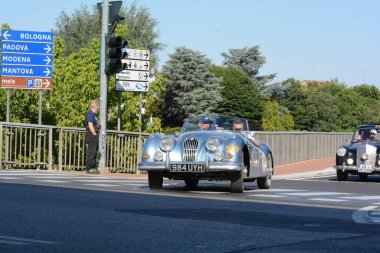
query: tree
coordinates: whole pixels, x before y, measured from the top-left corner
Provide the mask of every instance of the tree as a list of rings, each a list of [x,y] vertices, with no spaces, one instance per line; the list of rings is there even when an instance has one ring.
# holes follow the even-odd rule
[[[222,99],[218,107],[217,112],[221,114],[246,118],[250,123],[256,127],[261,118],[263,109],[262,98],[259,89],[253,83],[249,76],[241,69],[234,67],[225,67],[213,66],[209,69],[215,76],[221,79],[222,95]]]
[[[217,108],[218,104],[221,100],[221,93],[220,81],[213,76],[209,69],[211,64],[209,59],[199,52],[195,52],[184,47],[181,47],[176,49],[167,62],[163,67],[162,75],[168,80],[165,84],[166,90],[163,97],[163,118],[166,125],[176,126],[181,125],[185,118],[202,114],[208,114],[214,112]]]
[[[274,78],[277,74],[272,74],[263,76],[259,76],[259,70],[265,63],[265,57],[260,55],[259,46],[255,46],[248,48],[246,47],[242,49],[229,49],[229,53],[222,53],[222,56],[225,58],[224,63],[225,66],[232,66],[240,68],[249,75],[252,79],[253,83],[259,87],[261,91],[266,84]]]
[[[101,32],[101,17],[96,7],[89,8],[85,5],[83,5],[70,16],[63,10],[56,21],[56,28],[53,33],[58,37],[64,38],[64,56],[68,57],[71,53],[76,52],[81,48],[88,48],[93,38],[99,39]],[[151,54],[151,70],[155,71],[157,59],[156,55],[158,50],[162,49],[163,44],[157,41],[159,37],[157,30],[156,32],[157,21],[151,17],[148,9],[141,7],[137,7],[136,2],[133,2],[130,7],[122,8],[119,15],[125,17],[125,20],[120,22],[127,27],[126,32],[123,38],[127,40],[130,48],[143,49],[149,50]]]
[[[101,30],[101,18],[95,6],[90,8],[85,5],[81,5],[79,9],[75,10],[73,14],[70,16],[64,11],[61,12],[59,16],[56,20],[56,28],[54,31],[54,35],[63,39],[64,41],[64,56],[67,57],[74,52],[78,52],[80,48],[85,48],[89,46],[93,38],[100,38]]]
[[[294,126],[294,123],[293,118],[287,109],[282,108],[282,110],[280,109],[278,104],[277,101],[266,101],[264,104],[264,108],[262,122],[262,129],[265,131],[276,131],[293,130]]]
[[[359,95],[365,98],[376,99],[374,100],[379,100],[380,96],[379,95],[379,91],[377,87],[364,84],[362,85],[354,86],[352,89]]]

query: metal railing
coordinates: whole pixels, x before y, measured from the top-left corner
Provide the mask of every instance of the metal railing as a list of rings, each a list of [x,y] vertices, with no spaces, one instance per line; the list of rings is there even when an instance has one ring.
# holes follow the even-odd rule
[[[20,168],[70,170],[84,170],[86,161],[85,129],[81,128],[61,127],[29,124],[0,122],[0,168]],[[256,137],[262,141],[267,142],[272,149],[275,165],[287,164],[299,161],[308,160],[326,157],[331,157],[335,155],[336,147],[344,143],[351,137],[351,133],[298,132],[261,132],[256,132]],[[149,135],[142,133],[107,130],[106,165],[111,172],[120,172],[137,173],[137,163],[141,155],[143,143]]]
[[[336,148],[351,139],[353,133],[341,133],[319,132],[265,132],[259,131],[255,133],[259,140],[268,143],[271,148],[275,165],[279,165],[292,163],[300,161],[322,158],[335,156]]]

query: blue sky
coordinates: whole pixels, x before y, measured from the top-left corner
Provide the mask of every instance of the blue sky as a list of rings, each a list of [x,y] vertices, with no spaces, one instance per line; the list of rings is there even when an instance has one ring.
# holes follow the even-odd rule
[[[292,77],[299,80],[330,80],[335,78],[349,86],[365,83],[380,87],[380,14],[380,1],[376,0],[138,0],[137,4],[148,8],[152,17],[158,21],[159,40],[167,46],[159,54],[161,67],[177,47],[183,46],[203,53],[215,64],[220,65],[224,62],[221,54],[231,48],[240,48],[258,45],[262,54],[266,59],[266,63],[260,71],[260,75],[278,73],[274,83]],[[55,28],[55,20],[63,10],[70,14],[82,4],[90,6],[102,1],[80,0],[17,0],[17,1],[0,1],[0,24],[9,23],[14,30],[48,31]],[[124,5],[129,5],[132,1],[124,1]]]

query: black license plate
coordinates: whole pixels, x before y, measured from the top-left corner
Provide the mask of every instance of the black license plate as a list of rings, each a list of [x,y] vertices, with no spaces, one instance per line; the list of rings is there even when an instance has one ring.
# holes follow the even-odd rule
[[[170,171],[173,172],[205,172],[205,169],[204,164],[170,164]]]

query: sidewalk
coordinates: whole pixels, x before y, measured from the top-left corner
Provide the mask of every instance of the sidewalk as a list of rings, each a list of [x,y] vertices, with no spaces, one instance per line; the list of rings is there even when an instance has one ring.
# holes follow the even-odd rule
[[[335,157],[316,159],[304,161],[283,165],[275,166],[274,178],[286,177],[290,177],[298,175],[303,175],[315,173],[316,174],[320,172],[327,173],[333,172],[332,166],[335,164]],[[118,173],[102,173],[98,175],[106,176],[123,178],[138,179],[142,179],[147,178],[147,174],[140,174]],[[80,172],[83,173],[85,172]]]

